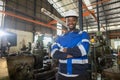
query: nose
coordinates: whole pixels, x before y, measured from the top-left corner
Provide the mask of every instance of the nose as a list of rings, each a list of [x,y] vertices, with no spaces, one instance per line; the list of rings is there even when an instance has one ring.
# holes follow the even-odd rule
[[[73,24],[73,22],[71,21],[69,21],[68,24]]]

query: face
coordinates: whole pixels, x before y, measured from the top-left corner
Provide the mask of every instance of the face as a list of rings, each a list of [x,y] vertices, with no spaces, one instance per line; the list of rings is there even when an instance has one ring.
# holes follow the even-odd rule
[[[70,31],[74,30],[76,26],[77,20],[77,18],[75,17],[67,17],[66,19],[66,23]]]

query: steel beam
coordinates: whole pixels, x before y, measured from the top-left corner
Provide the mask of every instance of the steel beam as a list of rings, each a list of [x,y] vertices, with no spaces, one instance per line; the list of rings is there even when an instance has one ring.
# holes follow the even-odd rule
[[[79,9],[78,7],[79,11],[79,27],[82,32],[83,30],[83,13],[82,4],[82,0],[79,0],[78,5]]]
[[[96,5],[97,9],[96,7],[97,11],[97,20],[98,22],[97,23],[98,31],[100,31],[100,27],[99,18],[99,9],[98,4]],[[95,1],[98,3],[98,0]]]

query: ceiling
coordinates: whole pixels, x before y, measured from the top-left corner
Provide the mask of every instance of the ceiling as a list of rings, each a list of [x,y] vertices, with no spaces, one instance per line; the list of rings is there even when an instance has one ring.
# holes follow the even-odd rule
[[[98,27],[96,17],[98,20],[97,15],[97,10],[96,6],[98,3],[99,9],[99,19],[100,27],[100,31],[106,31],[106,29],[109,30],[116,30],[120,29],[120,0],[98,0],[98,2],[95,1],[97,0],[82,0],[85,5],[83,5],[83,16],[84,14],[83,19],[83,30],[87,30],[89,32],[98,31]],[[61,15],[62,16],[64,17],[65,12],[71,9],[72,9],[79,13],[78,7],[79,3],[78,5],[79,1],[78,3],[79,0],[48,0],[48,1]],[[77,26],[78,28],[80,27],[78,26]],[[84,7],[86,6],[87,8]]]

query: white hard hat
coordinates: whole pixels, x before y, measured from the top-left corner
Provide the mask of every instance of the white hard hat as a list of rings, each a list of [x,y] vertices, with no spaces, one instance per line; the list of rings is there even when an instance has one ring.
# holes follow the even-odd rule
[[[78,16],[77,12],[73,10],[70,10],[65,13],[65,17],[73,16],[78,17]]]

